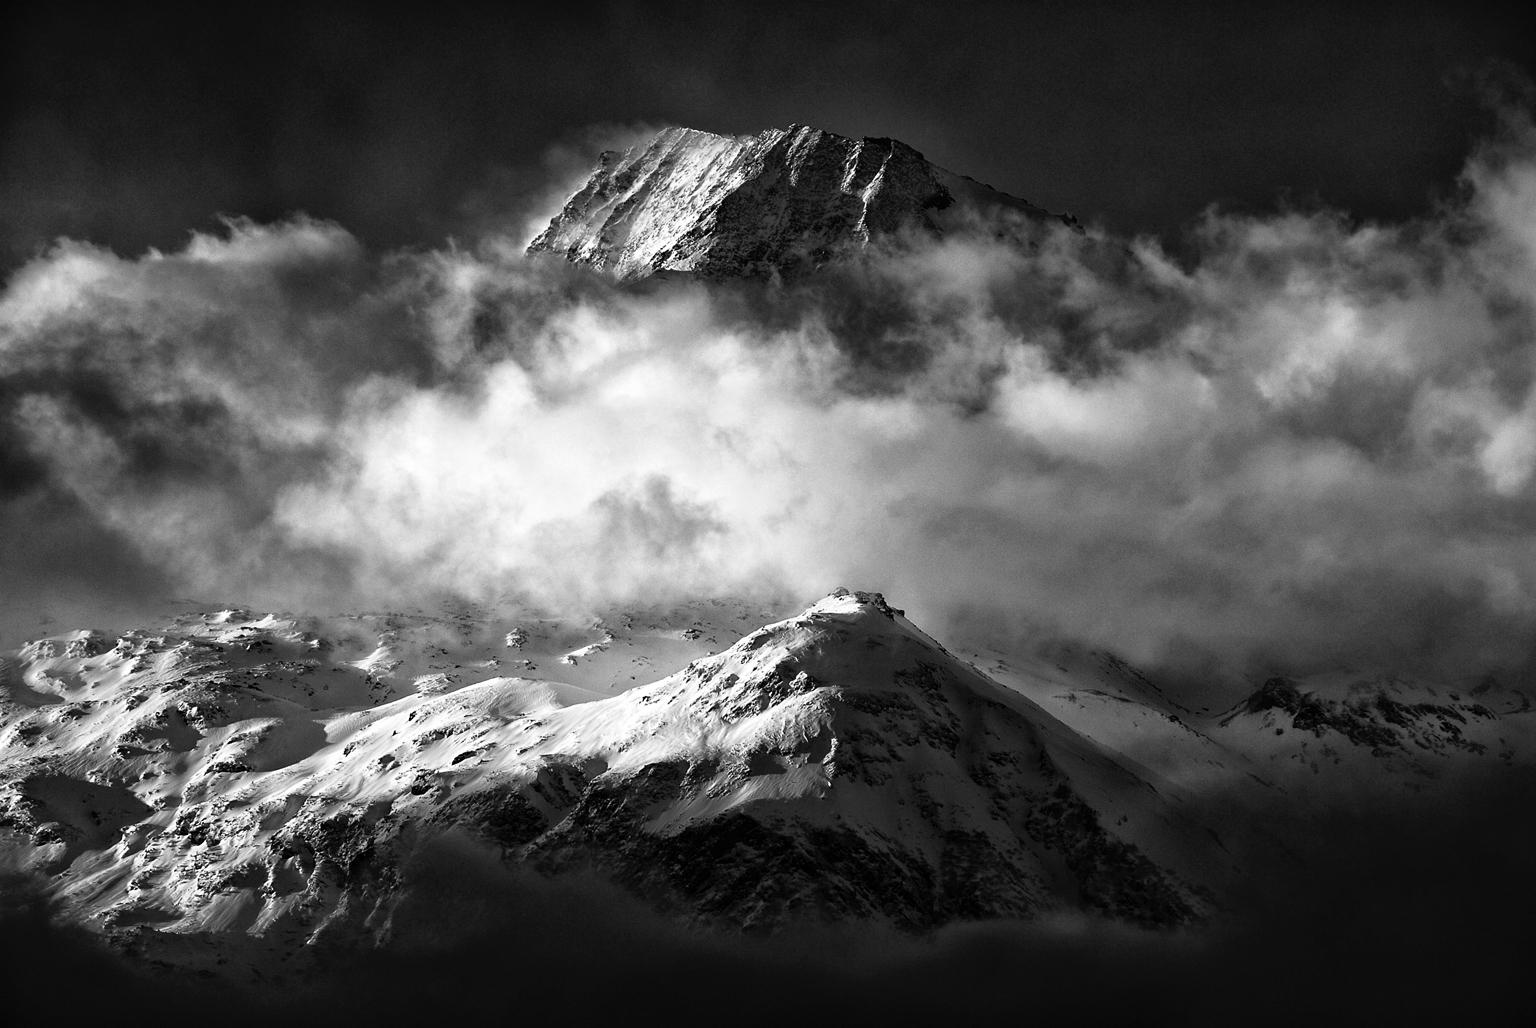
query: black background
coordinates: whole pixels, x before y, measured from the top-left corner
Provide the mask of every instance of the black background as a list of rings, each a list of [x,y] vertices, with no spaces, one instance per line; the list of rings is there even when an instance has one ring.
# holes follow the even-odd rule
[[[1425,211],[1450,190],[1473,141],[1490,128],[1478,81],[1518,82],[1536,66],[1536,39],[1509,9],[1456,3],[1334,4],[877,3],[598,3],[531,5],[75,5],[54,2],[12,5],[0,28],[0,259],[10,268],[63,234],[131,252],[175,246],[223,213],[268,220],[297,210],[337,220],[375,247],[440,243],[447,235],[472,236],[488,219],[544,184],[543,154],[556,142],[591,148],[584,126],[681,124],[729,133],[804,122],[851,135],[894,135],[935,161],[1041,204],[1115,229],[1176,235],[1209,203],[1260,210],[1285,202],[1339,206],[1363,218],[1401,218]]]

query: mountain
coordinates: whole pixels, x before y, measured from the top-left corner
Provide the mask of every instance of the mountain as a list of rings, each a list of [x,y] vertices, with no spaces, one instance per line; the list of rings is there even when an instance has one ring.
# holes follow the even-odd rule
[[[1035,652],[957,652],[935,642],[877,594],[837,591],[796,615],[763,625],[764,609],[719,600],[571,622],[488,608],[298,618],[231,610],[179,616],[160,631],[69,632],[32,641],[0,665],[0,844],[10,864],[35,872],[69,916],[151,961],[212,971],[221,962],[267,976],[305,951],[380,946],[433,912],[433,900],[415,900],[443,843],[538,881],[608,879],[670,917],[704,928],[769,932],[801,923],[881,924],[916,933],[954,922],[1042,918],[1076,911],[1145,927],[1195,926],[1223,918],[1228,896],[1253,884],[1253,857],[1314,833],[1310,812],[1347,795],[1412,795],[1481,768],[1529,763],[1536,715],[1523,695],[1486,681],[1462,688],[1349,674],[1264,682],[1245,700],[1219,711],[1181,706],[1140,671],[1110,654],[1056,643]]]
[[[1470,775],[1498,775],[1502,769],[1528,766],[1536,755],[1536,708],[1525,693],[1484,675],[1457,682],[1431,681],[1381,671],[1343,670],[1265,679],[1235,702],[1218,691],[1181,688],[1181,703],[1144,674],[1111,653],[1056,642],[1038,651],[982,648],[968,654],[994,680],[1032,700],[1076,732],[1147,771],[1165,784],[1194,796],[1222,796],[1230,805],[1224,814],[1205,809],[1203,816],[1213,824],[1253,818],[1255,810],[1266,820],[1295,816],[1302,831],[1312,806],[1333,804],[1357,792],[1387,799],[1455,788]]]
[[[1264,775],[1297,789],[1317,789],[1316,780],[1325,776],[1352,781],[1386,781],[1411,790],[1424,789],[1462,768],[1526,762],[1536,750],[1536,718],[1529,698],[1518,689],[1504,689],[1488,678],[1457,685],[1435,684],[1395,675],[1338,672],[1297,679],[1270,677],[1254,693],[1221,715],[1210,729],[1213,738],[1238,740]]]
[[[837,253],[904,229],[940,230],[971,212],[1004,210],[1033,221],[1057,221],[1077,228],[1070,215],[1054,216],[1034,205],[930,164],[912,147],[892,139],[852,139],[803,125],[742,136],[726,136],[680,127],[664,129],[647,142],[623,152],[603,152],[590,178],[529,247],[530,252],[551,252],[629,280],[663,272],[686,272],[705,279],[786,274],[823,263]]]
[[[676,916],[701,925],[765,931],[806,920],[870,921],[918,931],[953,922],[1086,911],[1148,927],[1199,923],[1215,909],[1214,896],[1238,870],[1156,781],[945,650],[877,595],[838,591],[794,617],[765,626],[657,681],[614,694],[599,686],[478,672],[444,644],[474,634],[471,620],[410,624],[396,615],[372,638],[321,637],[290,619],[228,611],[114,639],[83,631],[31,642],[5,670],[0,712],[0,825],[16,857],[43,875],[74,918],[144,951],[188,954],[186,940],[243,938],[284,953],[303,943],[385,943],[420,852],[449,834],[545,876],[596,872]],[[644,666],[643,626],[616,624],[554,669],[577,672],[584,656],[627,652],[629,667]],[[529,631],[502,632],[500,661],[529,670]],[[670,644],[698,642],[706,629],[658,632]],[[455,660],[451,674],[420,662],[423,655]]]

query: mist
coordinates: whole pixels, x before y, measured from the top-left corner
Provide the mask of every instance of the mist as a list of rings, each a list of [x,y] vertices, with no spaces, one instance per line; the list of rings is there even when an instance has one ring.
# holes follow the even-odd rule
[[[489,218],[479,238],[437,249],[371,252],[342,225],[299,216],[270,224],[234,219],[172,251],[129,256],[68,239],[13,273],[0,298],[0,551],[7,604],[36,607],[175,595],[288,609],[387,607],[445,594],[570,611],[729,595],[805,604],[837,585],[882,590],[932,632],[1071,638],[1146,664],[1193,673],[1292,673],[1359,664],[1451,677],[1530,674],[1536,633],[1536,505],[1536,135],[1526,114],[1508,111],[1500,132],[1468,157],[1457,194],[1431,217],[1383,225],[1312,207],[1259,216],[1208,210],[1176,259],[1158,241],[995,218],[946,235],[897,237],[815,275],[779,283],[616,282],[522,250],[534,218]],[[547,163],[563,182],[572,162],[561,152]]]

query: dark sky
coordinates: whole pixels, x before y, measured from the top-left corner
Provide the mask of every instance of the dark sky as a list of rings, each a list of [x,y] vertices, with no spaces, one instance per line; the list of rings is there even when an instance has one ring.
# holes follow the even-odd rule
[[[1174,233],[1209,202],[1260,208],[1282,197],[1343,207],[1363,217],[1399,217],[1420,211],[1451,187],[1472,138],[1487,128],[1472,90],[1457,80],[1497,59],[1529,72],[1536,64],[1536,38],[1507,14],[1462,3],[1097,5],[1089,3],[928,4],[559,3],[534,16],[519,5],[422,4],[384,14],[340,6],[15,5],[0,26],[0,245],[7,268],[62,233],[131,251],[175,245],[222,212],[266,219],[297,210],[338,220],[374,246],[437,242],[535,187],[545,149],[590,124],[677,123],[732,133],[802,121],[851,135],[895,135],[941,164],[1037,202],[1121,229]]]

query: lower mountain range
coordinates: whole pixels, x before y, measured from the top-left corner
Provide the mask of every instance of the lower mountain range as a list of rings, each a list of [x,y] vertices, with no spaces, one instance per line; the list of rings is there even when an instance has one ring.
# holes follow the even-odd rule
[[[1112,653],[1056,645],[1007,653],[945,648],[877,594],[838,590],[787,620],[745,603],[710,602],[575,622],[482,607],[305,618],[231,610],[180,614],[153,630],[66,633],[33,640],[5,660],[0,705],[0,823],[15,881],[27,875],[55,912],[141,965],[242,985],[309,982],[340,955],[452,946],[487,927],[462,901],[434,901],[445,859],[550,895],[589,882],[694,937],[782,937],[858,926],[916,940],[967,925],[1093,926],[1188,946],[1242,927],[1255,893],[1302,904],[1332,855],[1320,842],[1352,811],[1443,811],[1476,782],[1515,780],[1531,768],[1536,713],[1526,695],[1493,682],[1436,683],[1352,674],[1266,680],[1228,709],[1191,711]]]

